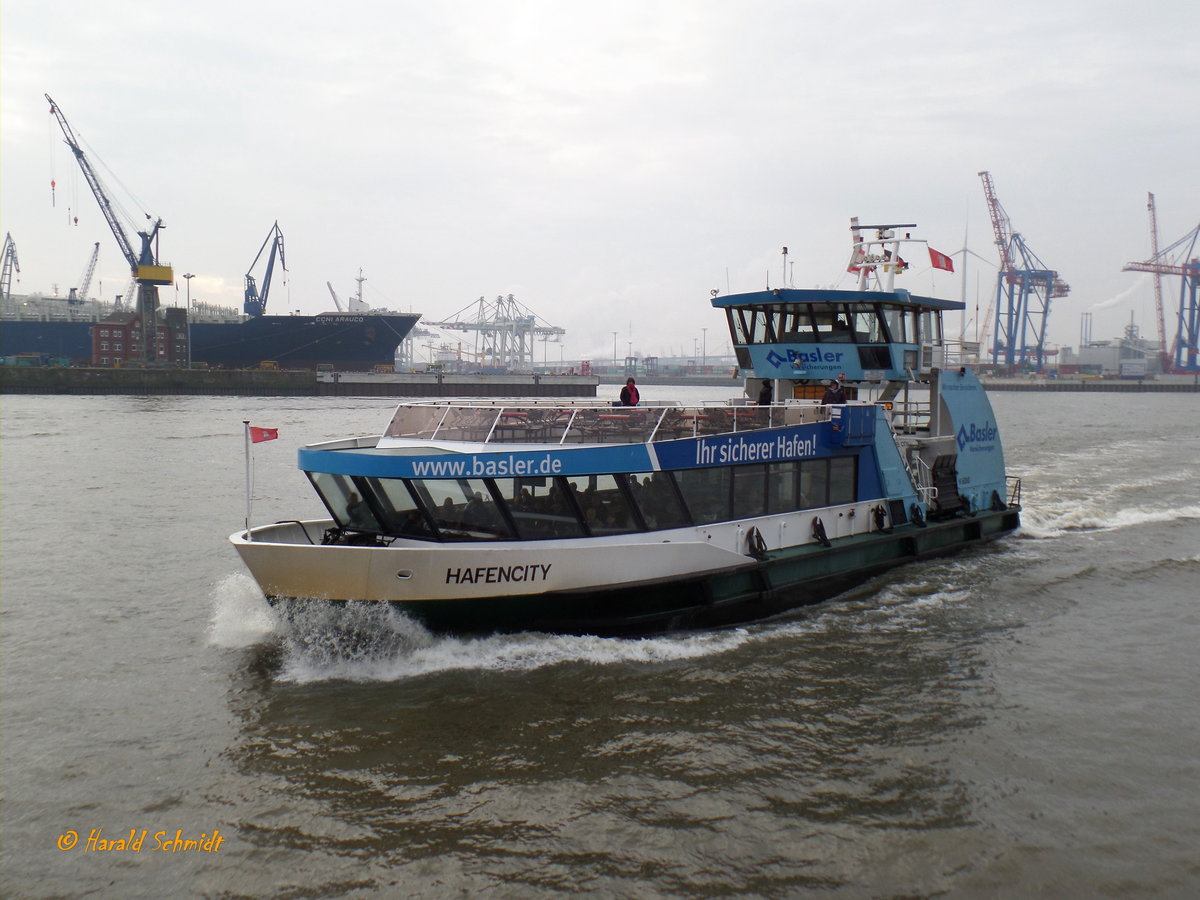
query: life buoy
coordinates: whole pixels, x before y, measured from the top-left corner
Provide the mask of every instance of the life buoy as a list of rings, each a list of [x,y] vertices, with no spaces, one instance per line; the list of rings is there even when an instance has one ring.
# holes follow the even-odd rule
[[[812,525],[812,535],[814,539],[826,547],[830,547],[831,545],[826,533],[824,525],[819,517],[814,517]]]

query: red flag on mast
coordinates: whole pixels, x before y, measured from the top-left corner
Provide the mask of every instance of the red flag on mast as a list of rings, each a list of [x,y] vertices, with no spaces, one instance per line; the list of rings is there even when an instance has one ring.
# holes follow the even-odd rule
[[[929,247],[928,249],[932,267],[950,272],[954,271],[953,261],[951,257]]]
[[[249,430],[251,442],[256,443],[278,439],[278,428],[268,428],[249,426]]]

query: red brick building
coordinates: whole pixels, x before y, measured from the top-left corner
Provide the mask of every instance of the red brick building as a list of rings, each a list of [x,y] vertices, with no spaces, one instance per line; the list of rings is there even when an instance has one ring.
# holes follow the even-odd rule
[[[113,313],[92,327],[92,365],[102,367],[120,367],[143,364],[140,321],[136,311],[120,311]],[[155,332],[155,360],[161,365],[184,367],[188,365],[188,336],[186,310],[172,307],[160,310],[160,320]]]

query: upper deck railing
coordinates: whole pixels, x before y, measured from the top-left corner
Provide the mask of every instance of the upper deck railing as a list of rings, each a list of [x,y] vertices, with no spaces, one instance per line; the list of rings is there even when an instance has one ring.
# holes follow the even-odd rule
[[[776,404],[763,406],[720,404],[623,407],[584,403],[561,405],[531,401],[429,401],[399,406],[382,438],[387,439],[537,444],[620,443],[644,443],[692,437],[757,431],[769,428],[825,421],[830,419],[830,408],[810,402]]]

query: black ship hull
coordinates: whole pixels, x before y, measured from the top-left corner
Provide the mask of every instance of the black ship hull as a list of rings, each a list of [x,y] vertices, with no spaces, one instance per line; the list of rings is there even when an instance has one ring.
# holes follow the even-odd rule
[[[192,363],[231,369],[254,368],[265,362],[274,362],[283,369],[312,369],[327,364],[340,371],[367,371],[377,366],[393,366],[397,347],[419,319],[418,314],[365,314],[320,314],[316,316],[260,316],[238,323],[193,323],[191,327]],[[88,365],[92,355],[91,330],[96,321],[70,321],[66,322],[6,320],[0,323],[0,355],[7,357],[30,353],[42,356],[49,361]]]

